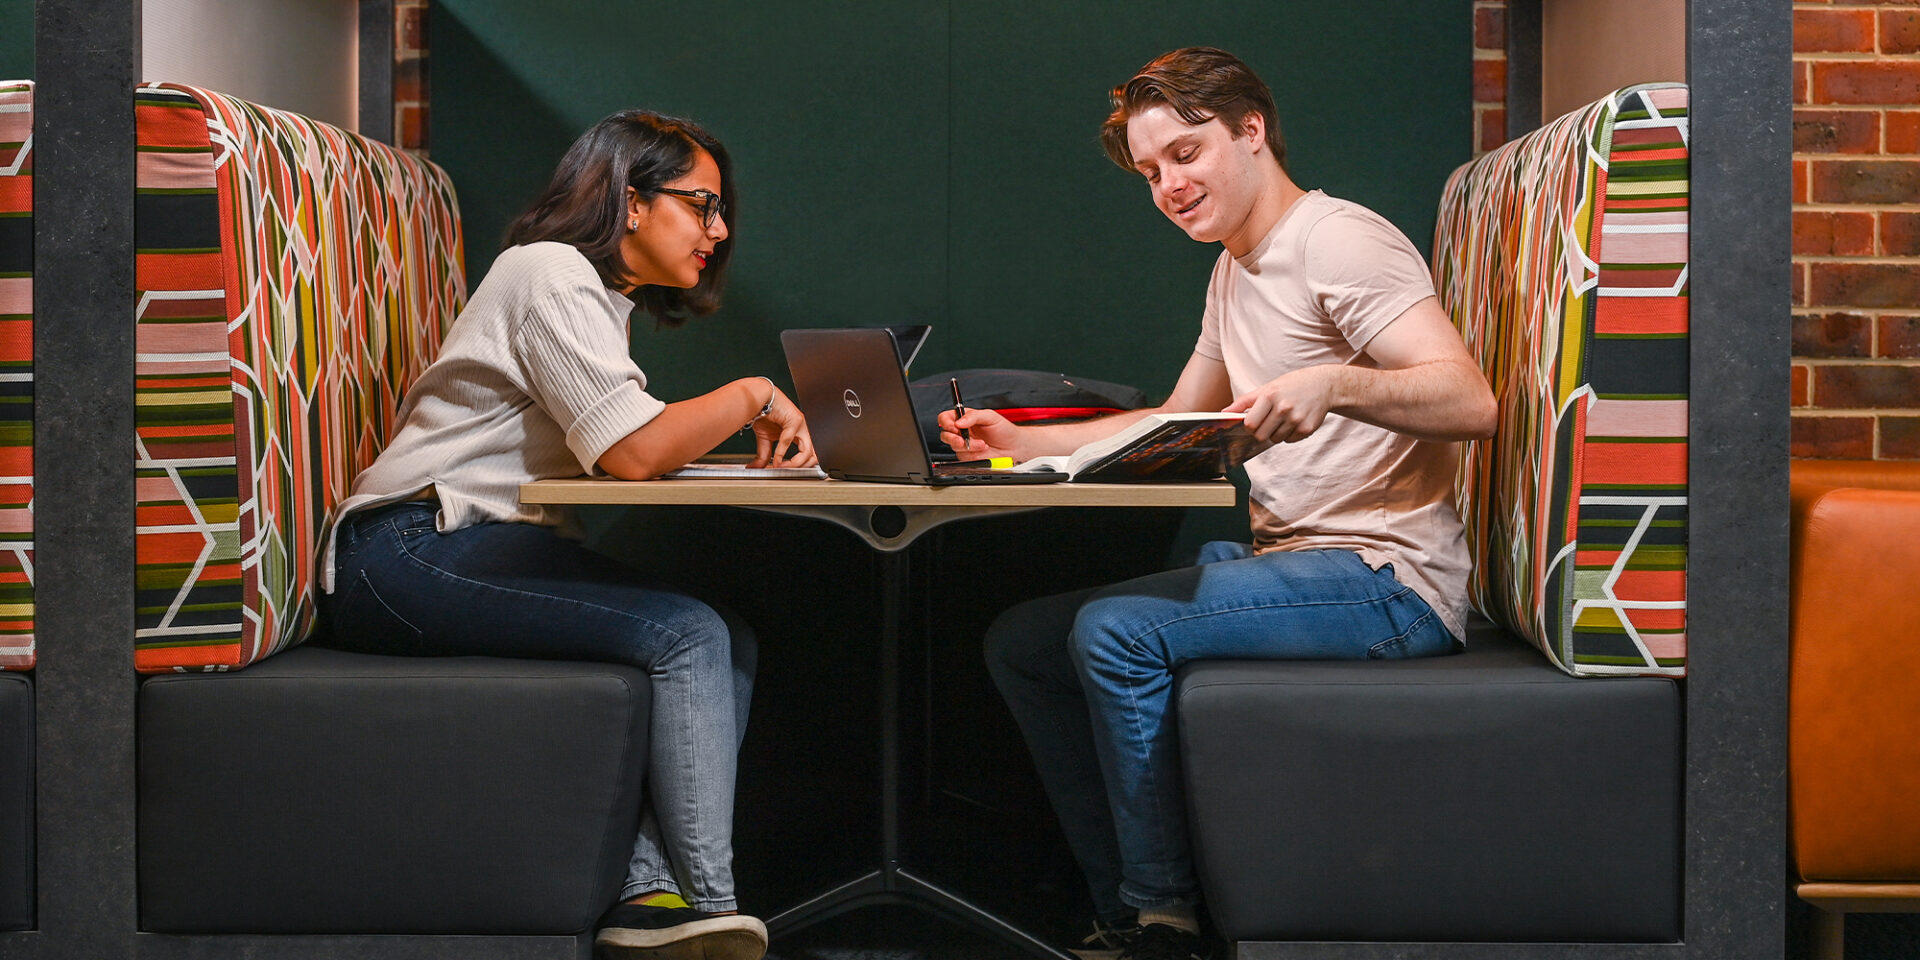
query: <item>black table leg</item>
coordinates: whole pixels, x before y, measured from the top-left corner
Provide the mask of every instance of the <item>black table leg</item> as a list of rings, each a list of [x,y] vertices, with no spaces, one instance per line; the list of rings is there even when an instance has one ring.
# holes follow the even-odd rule
[[[899,861],[901,747],[900,722],[900,649],[907,617],[910,565],[907,549],[879,553],[881,613],[879,700],[881,788],[881,862],[877,869],[817,895],[766,920],[771,936],[780,937],[847,911],[875,905],[907,905],[999,938],[1031,955],[1062,960],[1073,958],[1051,947],[990,912],[904,868]]]

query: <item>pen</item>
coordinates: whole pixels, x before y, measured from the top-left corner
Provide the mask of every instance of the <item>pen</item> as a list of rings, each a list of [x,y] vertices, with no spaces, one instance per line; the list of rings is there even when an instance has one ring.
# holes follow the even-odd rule
[[[950,385],[952,390],[954,405],[953,409],[956,419],[964,415],[966,411],[962,401],[961,393],[956,378],[950,378]],[[963,442],[963,449],[970,450],[971,440],[969,431],[965,428],[960,428],[959,432]]]

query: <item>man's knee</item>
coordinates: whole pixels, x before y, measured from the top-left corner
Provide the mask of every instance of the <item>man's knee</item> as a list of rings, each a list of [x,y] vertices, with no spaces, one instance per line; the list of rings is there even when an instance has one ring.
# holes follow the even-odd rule
[[[1069,636],[1069,650],[1076,668],[1081,674],[1131,672],[1127,668],[1155,664],[1157,657],[1146,636],[1153,631],[1153,625],[1143,622],[1134,604],[1126,597],[1096,597],[1081,606]]]
[[[1046,597],[1019,604],[1002,612],[989,627],[983,639],[983,655],[990,674],[997,685],[1004,689],[1010,683],[1058,672],[1047,668],[1049,657],[1058,657],[1067,623],[1059,610],[1059,597]]]
[[[1006,679],[1023,672],[1031,637],[1029,625],[1016,615],[1017,607],[1000,613],[987,630],[983,639],[983,656],[990,675],[998,685],[1003,686]]]

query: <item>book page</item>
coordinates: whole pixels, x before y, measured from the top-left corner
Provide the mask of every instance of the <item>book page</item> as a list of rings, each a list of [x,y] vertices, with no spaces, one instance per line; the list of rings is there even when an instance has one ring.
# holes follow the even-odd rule
[[[1021,462],[1010,468],[1012,472],[1030,473],[1035,472],[1058,472],[1067,470],[1068,456],[1040,456]]]

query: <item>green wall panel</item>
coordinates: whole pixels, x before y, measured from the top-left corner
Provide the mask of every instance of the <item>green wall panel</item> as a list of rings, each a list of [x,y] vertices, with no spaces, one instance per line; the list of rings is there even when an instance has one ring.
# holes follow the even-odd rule
[[[34,0],[0,0],[0,80],[29,79],[34,78]]]
[[[505,0],[436,0],[431,25],[433,68],[432,156],[455,180],[467,232],[469,277],[476,283],[490,262],[506,224],[531,201],[574,136],[614,110],[638,106],[691,117],[718,135],[736,160],[735,254],[723,312],[674,330],[654,331],[642,318],[635,323],[634,350],[656,394],[678,400],[738,376],[764,374],[786,381],[777,333],[788,326],[870,325],[946,315],[946,9],[941,5],[902,2],[637,4],[527,4]]]
[[[1293,175],[1303,186],[1365,203],[1395,222],[1427,252],[1445,175],[1470,156],[1470,11],[1465,3],[1352,0],[1340,4],[1229,0],[1169,5],[1086,0],[978,0],[953,4],[951,303],[944,343],[967,366],[1015,356],[1024,364],[1135,384],[1164,397],[1192,349],[1208,278],[1221,246],[1195,243],[1152,206],[1145,180],[1110,163],[1097,140],[1109,90],[1154,56],[1180,45],[1216,45],[1246,60],[1273,89]]]
[[[1340,4],[1231,0],[1144,3],[1109,0],[851,0],[811,3],[721,0],[696,6],[604,2],[533,5],[505,0],[439,0],[432,6],[433,91],[432,156],[454,176],[468,229],[470,277],[481,278],[507,221],[531,199],[572,137],[602,115],[632,105],[691,115],[723,138],[736,158],[740,213],[729,297],[720,314],[675,331],[636,330],[635,352],[659,394],[673,400],[743,374],[766,372],[784,382],[776,332],[787,327],[931,321],[937,329],[916,369],[1001,365],[1050,369],[1137,384],[1158,398],[1168,390],[1192,346],[1208,272],[1220,248],[1191,242],[1151,206],[1143,181],[1109,164],[1096,141],[1108,89],[1153,55],[1183,44],[1217,44],[1246,58],[1274,88],[1297,180],[1375,207],[1428,249],[1438,194],[1447,172],[1470,156],[1471,11],[1468,1],[1353,0]]]

